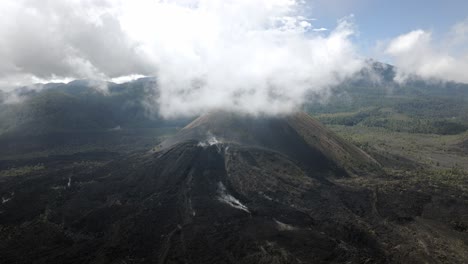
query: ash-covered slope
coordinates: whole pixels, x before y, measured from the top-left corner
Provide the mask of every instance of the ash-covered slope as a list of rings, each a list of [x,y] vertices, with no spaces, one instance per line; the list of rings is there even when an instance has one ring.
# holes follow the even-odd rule
[[[256,119],[223,113],[204,116],[188,126],[175,137],[163,143],[156,152],[140,154],[113,162],[96,170],[85,169],[81,171],[66,169],[30,174],[19,179],[1,178],[0,193],[5,200],[0,209],[0,260],[5,263],[292,263],[435,263],[440,256],[450,263],[463,263],[466,259],[465,216],[467,211],[462,198],[453,199],[449,207],[445,206],[447,200],[431,197],[422,187],[402,189],[386,182],[380,185],[376,175],[369,176],[339,177],[373,168],[374,162],[366,154],[335,136],[304,114],[280,118]],[[448,223],[457,222],[457,230],[451,229]],[[353,161],[365,165],[355,168]],[[442,245],[454,245],[444,249]],[[438,248],[434,252],[427,248]]]
[[[198,141],[200,146],[216,145],[224,149],[232,146],[253,149],[263,149],[277,152],[292,160],[310,172],[316,174],[343,176],[356,173],[365,174],[378,168],[378,164],[367,154],[358,148],[342,139],[326,128],[306,113],[298,113],[286,116],[276,117],[256,117],[225,112],[219,112],[204,115],[195,120],[184,128],[175,136],[162,143],[157,149],[166,149],[178,143],[188,141]]]

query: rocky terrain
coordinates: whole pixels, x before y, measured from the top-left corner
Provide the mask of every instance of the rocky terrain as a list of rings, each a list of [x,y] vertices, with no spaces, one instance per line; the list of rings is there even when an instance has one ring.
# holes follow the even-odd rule
[[[65,158],[53,157],[29,162],[37,165],[2,163],[3,168],[23,166],[24,171],[8,171],[0,176],[0,193],[2,197],[0,208],[0,258],[3,263],[466,263],[468,259],[468,196],[462,191],[412,183],[404,179],[405,175],[391,175],[382,169],[380,163],[361,150],[343,140],[306,114],[272,118],[256,118],[218,112],[201,117],[150,151],[117,156],[103,153]]]

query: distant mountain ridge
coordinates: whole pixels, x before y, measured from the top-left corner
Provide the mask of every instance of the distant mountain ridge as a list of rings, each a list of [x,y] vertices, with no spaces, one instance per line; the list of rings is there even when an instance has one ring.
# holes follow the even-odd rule
[[[156,114],[152,115],[144,104],[146,100],[154,95],[155,78],[144,78],[122,84],[106,83],[85,80],[77,80],[66,84],[54,83],[42,85],[40,89],[34,88],[22,88],[19,95],[19,103],[0,103],[0,133],[46,133],[55,131],[78,130],[105,130],[119,126],[123,128],[128,127],[132,128],[145,127],[158,127],[176,124],[181,120],[171,121],[164,120]],[[105,85],[105,90],[101,90],[95,85]]]
[[[0,134],[11,133],[29,134],[46,133],[51,131],[111,129],[115,127],[161,127],[174,125],[183,126],[191,119],[165,120],[158,115],[157,97],[158,99],[157,78],[153,77],[147,77],[120,84],[91,80],[77,80],[67,83],[54,83],[40,84],[19,88],[13,93],[0,92]],[[416,78],[409,80],[405,83],[398,83],[393,80],[396,74],[396,68],[391,65],[369,60],[366,67],[345,82],[332,89],[332,96],[324,101],[332,106],[335,101],[340,105],[347,100],[359,101],[363,97],[403,97],[426,98],[430,97],[447,98],[455,100],[468,100],[468,84],[464,84],[449,82],[427,81]],[[310,102],[303,106],[304,110],[313,112],[323,103],[317,103],[315,95],[311,95]],[[16,96],[17,104],[8,101]],[[147,98],[154,98],[150,102]]]

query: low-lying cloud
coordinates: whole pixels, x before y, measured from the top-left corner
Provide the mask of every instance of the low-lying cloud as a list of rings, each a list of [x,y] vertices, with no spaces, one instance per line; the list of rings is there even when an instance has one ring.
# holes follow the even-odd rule
[[[416,30],[397,37],[389,42],[385,49],[385,54],[390,56],[397,67],[397,72],[396,81],[402,82],[414,77],[429,79],[444,80],[468,83],[468,20],[465,20],[452,27],[451,31],[437,41],[433,36],[433,32],[422,30]]]
[[[313,19],[300,12],[304,9],[305,1],[287,0],[191,0],[171,1],[141,0],[137,1],[85,0],[16,0],[1,2],[0,10],[0,86],[6,87],[56,79],[86,78],[104,80],[118,79],[127,76],[156,76],[158,80],[159,98],[148,98],[149,105],[158,108],[160,114],[166,117],[194,115],[220,109],[256,114],[278,114],[297,110],[310,92],[326,94],[329,87],[337,84],[357,71],[362,67],[362,61],[356,53],[351,39],[354,33],[354,26],[348,18],[340,21],[335,29],[316,28]]]
[[[220,109],[255,114],[280,114],[298,110],[311,94],[322,97],[329,95],[330,88],[342,82],[365,66],[364,60],[357,52],[354,44],[355,28],[351,17],[339,20],[335,28],[325,28],[302,10],[320,12],[320,6],[308,7],[308,2],[301,0],[138,0],[133,1],[115,0],[5,0],[0,3],[0,90],[8,91],[15,87],[40,82],[80,79],[89,79],[121,82],[143,76],[156,76],[158,81],[157,97],[147,99],[146,104],[164,117],[191,116]],[[457,24],[443,38],[435,38],[431,31],[417,30],[396,37],[384,45],[383,55],[398,67],[395,81],[402,82],[414,77],[468,83],[468,19]]]
[[[218,1],[199,1],[196,8],[170,4],[157,6],[161,13],[153,17],[156,21],[150,25],[160,25],[155,30],[158,34],[153,35],[154,39],[144,42],[154,44],[149,49],[158,53],[153,55],[159,66],[157,75],[160,87],[160,96],[157,102],[160,106],[160,113],[165,116],[182,115],[190,115],[218,109],[237,111],[253,114],[278,114],[297,110],[309,92],[326,93],[327,88],[337,84],[357,71],[362,67],[362,62],[358,57],[350,38],[354,33],[353,24],[346,20],[340,21],[337,28],[326,34],[317,33],[309,20],[298,13],[300,4],[294,1],[238,1]],[[164,22],[173,25],[168,31],[165,27]]]

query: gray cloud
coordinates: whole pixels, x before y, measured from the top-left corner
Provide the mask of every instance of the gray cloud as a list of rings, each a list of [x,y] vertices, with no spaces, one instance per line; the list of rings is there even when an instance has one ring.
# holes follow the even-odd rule
[[[0,6],[0,52],[2,59],[0,63],[0,84],[26,84],[32,81],[68,78],[111,78],[134,73],[148,74],[155,70],[149,62],[145,60],[144,55],[139,53],[137,44],[128,38],[122,30],[119,20],[113,13],[113,6],[107,1],[43,1],[21,0],[19,1],[1,1]]]

